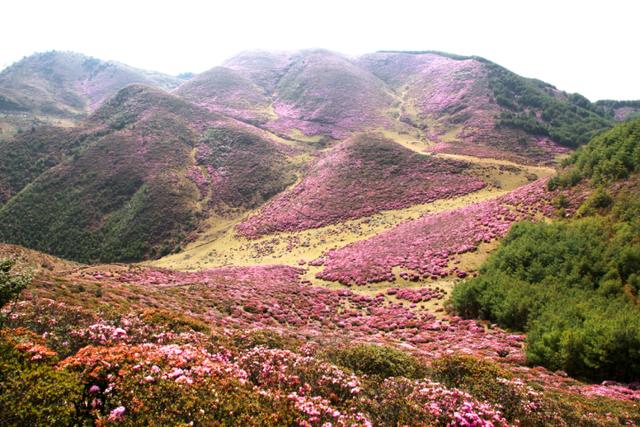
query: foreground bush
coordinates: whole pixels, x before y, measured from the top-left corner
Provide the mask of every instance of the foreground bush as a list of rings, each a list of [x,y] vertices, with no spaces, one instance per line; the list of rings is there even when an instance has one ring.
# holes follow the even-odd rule
[[[0,260],[0,309],[1,309],[10,302],[15,302],[23,289],[25,289],[32,279],[29,275],[13,274],[11,271],[15,264],[15,260]],[[0,327],[3,327],[4,318],[4,314],[0,312]]]
[[[457,389],[450,389],[438,383],[425,380],[412,381],[405,378],[388,378],[378,385],[374,394],[363,401],[367,412],[372,415],[372,423],[377,426],[390,426],[394,425],[411,426],[483,426],[506,427],[509,423],[495,406],[475,399],[469,394]]]
[[[64,426],[75,425],[78,421],[77,406],[81,403],[83,388],[76,375],[55,368],[52,363],[55,353],[36,341],[33,335],[25,332],[17,336],[6,330],[0,332],[0,425],[35,426],[39,425],[56,426]]]
[[[419,360],[407,353],[388,346],[364,344],[359,344],[354,346],[331,350],[326,355],[330,360],[340,366],[348,368],[357,373],[381,377],[382,378],[394,377],[421,378],[425,376],[426,372],[426,367]]]

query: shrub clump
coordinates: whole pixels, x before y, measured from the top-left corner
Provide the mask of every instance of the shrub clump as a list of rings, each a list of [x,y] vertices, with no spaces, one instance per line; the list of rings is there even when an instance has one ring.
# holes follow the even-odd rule
[[[359,344],[354,346],[337,349],[329,350],[326,355],[329,360],[338,365],[352,370],[357,373],[385,378],[394,377],[403,377],[416,379],[424,377],[426,373],[426,366],[419,360],[413,356],[405,352],[388,346],[365,344]]]
[[[0,412],[3,425],[33,425],[62,426],[77,425],[79,418],[77,408],[82,400],[83,387],[76,375],[65,370],[57,369],[54,364],[56,353],[44,346],[33,333],[22,330],[1,330],[0,335]]]

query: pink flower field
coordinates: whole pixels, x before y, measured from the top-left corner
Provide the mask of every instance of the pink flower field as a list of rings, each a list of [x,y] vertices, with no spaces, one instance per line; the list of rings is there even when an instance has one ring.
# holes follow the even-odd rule
[[[518,220],[539,218],[552,212],[553,208],[550,204],[550,195],[546,190],[546,180],[539,180],[499,198],[453,210],[435,214],[427,214],[415,220],[406,222],[366,240],[357,242],[336,250],[330,251],[314,264],[322,263],[324,267],[317,277],[325,280],[336,281],[348,285],[352,284],[361,285],[368,283],[384,281],[394,281],[396,277],[392,272],[393,267],[399,267],[404,270],[404,275],[417,275],[423,279],[435,279],[452,274],[465,278],[466,273],[450,266],[451,261],[459,255],[476,250],[481,243],[487,243],[497,238],[504,236],[513,222]]]

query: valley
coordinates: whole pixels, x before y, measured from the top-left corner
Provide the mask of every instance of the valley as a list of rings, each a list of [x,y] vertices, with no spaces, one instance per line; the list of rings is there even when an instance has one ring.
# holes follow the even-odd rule
[[[352,58],[325,49],[284,52],[244,52],[201,74],[178,78],[67,52],[49,52],[24,59],[0,73],[0,211],[0,408],[12,418],[6,425],[268,425],[333,426],[434,425],[451,426],[635,425],[640,422],[640,358],[638,185],[640,136],[635,102],[593,102],[535,79],[524,78],[484,58],[433,52],[377,52]],[[52,400],[42,403],[33,395],[41,386]]]

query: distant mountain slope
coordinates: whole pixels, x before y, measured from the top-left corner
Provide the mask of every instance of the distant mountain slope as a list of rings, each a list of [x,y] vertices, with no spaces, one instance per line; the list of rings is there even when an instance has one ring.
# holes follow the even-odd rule
[[[301,183],[269,202],[261,211],[238,226],[240,232],[249,237],[281,231],[303,230],[370,215],[383,210],[404,208],[419,203],[427,203],[438,199],[458,196],[480,189],[486,185],[480,180],[464,172],[470,167],[467,163],[418,154],[378,134],[364,134],[348,140],[325,153],[311,169]]]
[[[595,103],[595,105],[601,108],[614,118],[617,121],[623,121],[640,117],[640,100],[623,101],[607,100],[600,100]]]
[[[0,158],[0,207],[14,195],[48,169],[63,161],[81,139],[80,134],[62,128],[50,126],[44,126],[19,134],[14,138],[0,143],[0,148],[4,154]]]
[[[290,183],[294,179],[287,165],[287,158],[278,145],[264,138],[259,130],[212,113],[159,90],[132,84],[107,101],[91,118],[81,146],[66,160],[48,169],[20,191],[0,208],[0,239],[80,261],[111,260],[133,260],[160,255],[172,250],[213,210],[232,208],[242,209],[255,207]],[[32,175],[22,179],[23,183],[33,179]]]
[[[392,121],[387,113],[396,98],[382,81],[344,56],[325,50],[305,50],[288,53],[246,52],[226,62],[223,68],[218,67],[200,75],[180,88],[176,92],[201,105],[207,105],[211,110],[225,111],[241,119],[246,112],[237,110],[239,106],[249,103],[248,112],[251,119],[265,121],[265,126],[276,133],[289,136],[301,133],[308,136],[325,135],[337,139],[346,137],[352,132],[390,125]],[[259,113],[256,118],[256,106]]]
[[[335,138],[340,138],[348,135],[349,131],[370,129],[384,125],[386,117],[385,113],[395,100],[392,94],[381,80],[341,55],[326,51],[303,51],[294,57],[286,72],[278,81],[274,106],[279,119],[270,124],[271,128],[286,132],[290,126],[299,126],[304,131],[315,133],[325,133]]]
[[[509,159],[521,162],[549,161],[556,155],[585,142],[596,133],[611,125],[614,114],[576,94],[567,94],[544,82],[521,77],[483,58],[459,56],[435,52],[379,52],[365,55],[354,60],[327,50],[305,50],[292,52],[245,52],[184,84],[176,93],[212,110],[224,112],[242,120],[248,120],[283,136],[294,138],[315,137],[348,138],[353,132],[383,129],[419,137],[434,142],[431,151]]]
[[[237,118],[251,122],[263,123],[274,117],[274,114],[270,114],[271,104],[270,94],[266,93],[265,89],[257,85],[238,71],[223,67],[217,67],[196,76],[179,87],[174,93],[185,98],[212,111],[221,112]]]

